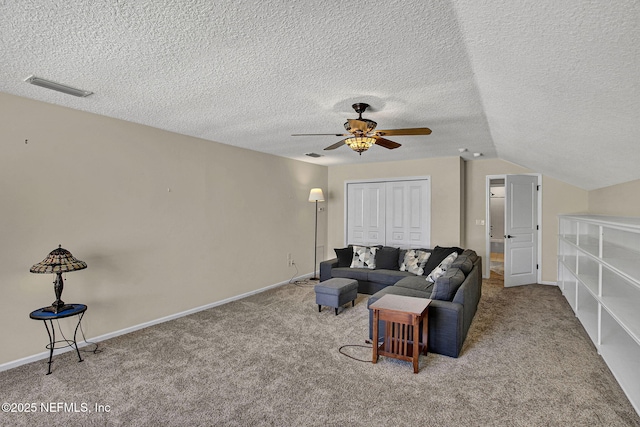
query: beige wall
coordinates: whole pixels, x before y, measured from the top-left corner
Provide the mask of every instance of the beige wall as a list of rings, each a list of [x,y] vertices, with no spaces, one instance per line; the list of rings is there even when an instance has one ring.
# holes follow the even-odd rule
[[[67,274],[63,301],[85,303],[90,307],[83,323],[88,337],[95,337],[289,280],[297,271],[287,266],[286,254],[291,252],[301,275],[313,272],[314,208],[307,200],[310,187],[327,188],[327,168],[254,152],[0,93],[0,142],[3,151],[0,160],[0,237],[0,280],[4,305],[0,313],[1,333],[0,364],[43,352],[47,337],[42,323],[30,320],[27,313],[54,301],[53,276],[31,274],[28,269],[60,244],[89,265],[87,269]],[[319,246],[324,246],[327,233],[325,213],[319,215]]]
[[[635,180],[629,182],[590,191],[589,194],[589,212],[595,214],[599,214],[623,216],[640,216],[640,180]]]
[[[328,230],[328,244],[326,256],[332,259],[335,255],[333,249],[344,247],[344,193],[346,181],[373,179],[426,176],[431,176],[431,246],[438,245],[442,246],[461,245],[463,240],[462,218],[463,202],[460,188],[464,188],[463,175],[463,163],[459,157],[446,158],[424,159],[406,161],[330,166],[329,171]]]

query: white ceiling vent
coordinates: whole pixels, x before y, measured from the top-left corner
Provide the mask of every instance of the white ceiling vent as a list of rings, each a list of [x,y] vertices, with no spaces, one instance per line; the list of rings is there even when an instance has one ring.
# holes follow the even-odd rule
[[[67,94],[79,97],[86,97],[94,93],[92,92],[79,89],[66,85],[48,80],[37,77],[32,75],[25,79],[26,82],[42,87],[58,91]]]

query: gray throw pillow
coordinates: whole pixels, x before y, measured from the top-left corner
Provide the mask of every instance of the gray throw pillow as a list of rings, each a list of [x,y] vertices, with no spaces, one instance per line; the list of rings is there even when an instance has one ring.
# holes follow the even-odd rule
[[[465,279],[465,274],[458,268],[449,268],[444,274],[436,279],[430,298],[436,300],[451,301],[459,288]]]
[[[334,249],[335,252],[338,259],[338,267],[350,267],[353,257],[353,249],[351,246],[346,248],[338,248]]]
[[[457,257],[450,266],[450,268],[458,268],[462,270],[465,275],[469,274],[473,267],[473,262],[470,257],[464,254]]]
[[[404,261],[404,259],[406,255],[407,249],[399,249],[398,264],[398,268],[399,270]]]
[[[478,256],[476,252],[473,250],[469,249],[465,249],[462,253],[461,255],[464,255],[469,257],[473,263],[477,260]]]
[[[385,246],[376,252],[375,259],[375,269],[399,270],[398,260],[399,252],[399,248]]]

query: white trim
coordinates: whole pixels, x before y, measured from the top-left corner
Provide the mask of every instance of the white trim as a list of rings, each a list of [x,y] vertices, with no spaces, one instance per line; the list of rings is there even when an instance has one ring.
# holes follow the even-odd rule
[[[499,179],[506,180],[506,175],[486,175],[485,202],[485,246],[486,262],[484,262],[484,270],[482,273],[484,279],[488,279],[490,276],[490,266],[491,262],[490,257],[491,252],[490,241],[491,218],[490,209],[490,181]]]
[[[555,281],[538,281],[539,284],[553,286],[558,286],[558,283]]]
[[[100,342],[136,331],[142,329],[192,314],[232,302],[288,284],[294,280],[301,280],[312,277],[313,273],[309,273],[290,280],[285,281],[239,295],[231,297],[205,305],[143,323],[88,339],[91,342]],[[0,365],[0,372],[8,370],[29,363],[48,358],[50,353],[49,351],[43,352],[5,363]],[[63,348],[54,350],[54,355],[61,354],[66,352],[76,350],[72,347],[65,347]],[[87,341],[78,344],[78,348],[82,348],[91,344]]]

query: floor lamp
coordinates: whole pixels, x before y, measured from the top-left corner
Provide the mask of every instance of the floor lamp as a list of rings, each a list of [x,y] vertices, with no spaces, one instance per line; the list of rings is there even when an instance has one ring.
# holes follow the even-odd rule
[[[321,188],[314,188],[310,190],[309,198],[309,202],[315,202],[315,223],[314,246],[314,274],[311,280],[319,280],[316,274],[317,260],[317,236],[318,214],[318,202],[324,201],[323,193]]]

